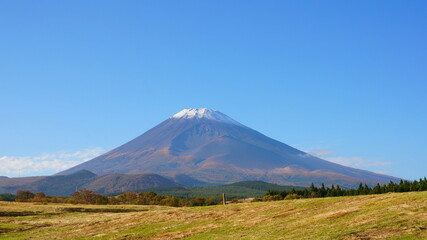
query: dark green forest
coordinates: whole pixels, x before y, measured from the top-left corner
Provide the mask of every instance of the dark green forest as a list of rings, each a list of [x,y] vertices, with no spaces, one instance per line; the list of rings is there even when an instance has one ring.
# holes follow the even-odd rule
[[[323,184],[319,187],[314,186],[314,184],[311,184],[310,188],[302,189],[303,190],[294,189],[282,191],[272,190],[267,191],[263,199],[264,200],[279,200],[286,199],[309,198],[338,197],[336,196],[353,196],[360,195],[377,194],[381,194],[391,192],[400,192],[423,191],[427,191],[427,179],[425,176],[423,179],[412,181],[402,180],[398,183],[391,182],[387,184],[382,185],[378,184],[374,187],[370,187],[366,184],[360,183],[358,189],[344,189],[337,185],[331,185],[331,187],[327,187]]]
[[[238,199],[255,197],[258,198],[263,197],[267,191],[271,190],[280,191],[289,191],[293,189],[299,190],[306,189],[303,187],[287,186],[283,186],[275,184],[265,182],[261,181],[244,181],[226,185],[214,186],[181,187],[171,187],[151,188],[142,190],[137,192],[156,192],[157,194],[170,196],[187,199],[193,199],[197,197],[209,198],[212,197],[219,197],[222,193],[226,194],[228,199]]]

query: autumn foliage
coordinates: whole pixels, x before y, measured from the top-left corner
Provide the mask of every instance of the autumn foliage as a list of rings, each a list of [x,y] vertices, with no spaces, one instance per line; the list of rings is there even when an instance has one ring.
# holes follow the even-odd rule
[[[70,198],[54,197],[47,196],[42,192],[37,193],[35,194],[29,191],[23,190],[18,190],[15,198],[16,201],[27,202],[42,202],[61,203],[84,204],[108,204],[112,205],[125,204],[150,205],[159,205],[179,207],[188,206],[201,206],[214,205],[218,203],[217,199],[213,197],[206,199],[202,197],[197,197],[193,199],[185,199],[160,195],[153,192],[143,192],[139,193],[133,192],[126,192],[117,196],[107,196],[85,189],[83,190],[75,191]]]

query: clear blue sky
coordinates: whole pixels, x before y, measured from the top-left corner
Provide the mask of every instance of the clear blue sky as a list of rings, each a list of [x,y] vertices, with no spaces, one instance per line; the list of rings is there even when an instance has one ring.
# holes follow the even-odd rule
[[[142,133],[184,108],[215,108],[235,119],[273,138],[333,161],[409,179],[424,177],[427,173],[427,1],[298,1],[1,1],[0,9],[0,175],[17,176],[50,174],[64,167],[62,163],[72,164],[122,144]]]

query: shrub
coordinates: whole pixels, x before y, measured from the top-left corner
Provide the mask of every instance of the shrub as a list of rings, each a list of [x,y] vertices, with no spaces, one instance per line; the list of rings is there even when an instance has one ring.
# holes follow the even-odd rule
[[[283,198],[279,195],[267,195],[263,197],[263,200],[266,201],[273,201],[282,200]]]
[[[190,206],[201,206],[205,205],[205,198],[201,197],[198,197],[194,198],[194,199],[190,201]]]
[[[16,201],[28,201],[30,199],[34,198],[35,194],[30,191],[24,190],[18,190],[16,194]]]
[[[37,192],[39,193],[36,193],[34,197],[35,199],[39,199],[46,198],[46,197],[45,193],[41,192]]]
[[[205,200],[206,205],[217,205],[218,203],[217,199],[215,197],[211,197],[207,199],[206,198],[206,202]]]
[[[283,199],[287,200],[298,199],[302,198],[302,196],[297,194],[289,194]]]
[[[263,200],[263,198],[253,198],[251,202],[262,202]]]
[[[138,194],[134,192],[127,192],[117,196],[117,198],[118,200],[123,203],[132,204],[136,203],[138,198]]]
[[[89,190],[85,189],[84,190],[80,190],[73,193],[73,197],[80,203],[85,203],[96,204],[97,200],[101,195]]]

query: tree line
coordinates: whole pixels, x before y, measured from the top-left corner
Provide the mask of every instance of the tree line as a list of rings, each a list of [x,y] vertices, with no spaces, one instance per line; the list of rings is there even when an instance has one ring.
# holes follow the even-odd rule
[[[89,190],[85,189],[73,192],[72,197],[63,198],[65,197],[46,196],[43,192],[34,193],[27,190],[18,190],[15,195],[11,194],[0,194],[0,200],[6,201],[29,202],[61,203],[82,204],[97,204],[101,205],[112,204],[112,205],[121,204],[156,205],[173,206],[177,207],[190,206],[205,206],[218,204],[219,201],[214,197],[206,198],[200,197],[196,197],[192,199],[185,199],[160,195],[153,192],[143,192],[139,193],[133,192],[126,192],[117,196],[108,196],[96,193]]]
[[[267,201],[276,200],[290,199],[307,198],[321,198],[325,197],[348,196],[364,195],[373,194],[381,194],[391,192],[404,192],[423,191],[427,191],[427,178],[425,177],[418,180],[412,181],[402,180],[398,183],[390,182],[390,183],[381,185],[378,183],[374,187],[370,187],[366,184],[359,183],[358,188],[344,189],[337,185],[332,184],[331,187],[327,187],[323,184],[319,187],[317,187],[312,183],[310,187],[302,190],[293,189],[289,191],[279,191],[269,190],[262,199],[257,199],[261,201],[263,200]]]
[[[0,201],[34,202],[84,204],[127,204],[150,205],[159,205],[179,207],[188,206],[206,206],[219,204],[219,198],[213,197],[205,198],[200,196],[189,199],[163,195],[156,194],[155,192],[128,192],[115,196],[108,196],[96,193],[85,189],[73,192],[72,197],[64,197],[48,196],[42,192],[35,193],[25,190],[19,190],[14,194],[5,193],[0,195]],[[427,179],[425,176],[423,179],[412,181],[402,180],[398,183],[391,182],[383,185],[378,184],[373,187],[360,183],[358,188],[345,189],[337,185],[332,185],[327,187],[323,184],[319,187],[315,187],[313,182],[309,188],[302,189],[280,190],[270,190],[265,194],[263,198],[255,198],[254,201],[267,201],[288,199],[311,198],[317,198],[343,196],[350,196],[374,194],[381,194],[391,192],[400,192],[427,191]]]

